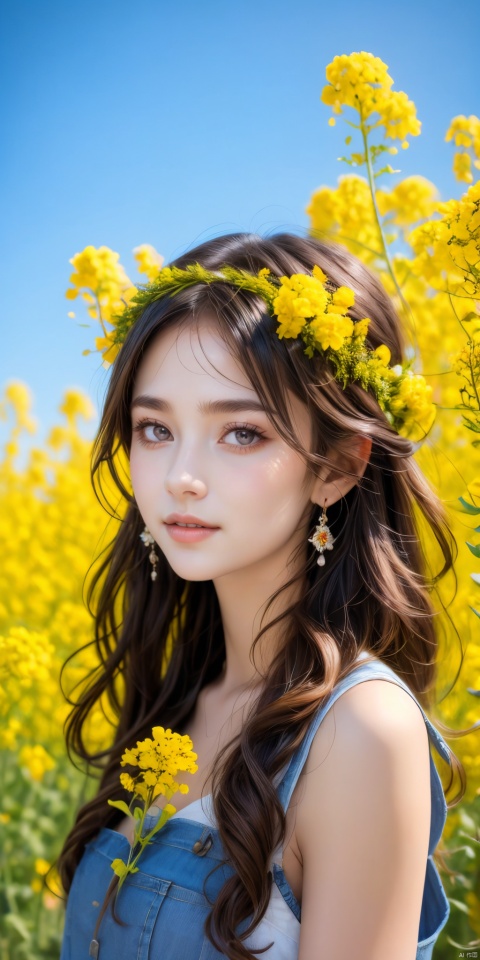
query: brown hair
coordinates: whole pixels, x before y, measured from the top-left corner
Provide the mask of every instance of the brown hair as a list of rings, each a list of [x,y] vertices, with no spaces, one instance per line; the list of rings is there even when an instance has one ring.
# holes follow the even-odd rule
[[[86,843],[104,826],[115,827],[122,815],[106,803],[111,796],[131,800],[119,785],[119,759],[124,749],[149,735],[155,723],[178,730],[191,717],[200,690],[219,675],[226,654],[219,606],[212,581],[186,582],[176,575],[159,549],[158,580],[150,581],[148,555],[138,537],[145,523],[117,468],[116,452],[121,449],[128,455],[131,442],[130,403],[137,369],[154,336],[172,326],[190,323],[212,307],[219,317],[221,334],[254,386],[279,434],[302,455],[315,476],[338,444],[361,434],[372,439],[371,457],[362,478],[342,500],[329,507],[329,525],[336,540],[326,566],[318,567],[314,549],[306,567],[274,595],[302,579],[300,597],[275,622],[281,623],[283,642],[266,675],[264,688],[240,735],[225,747],[217,759],[213,779],[213,799],[221,843],[236,872],[221,890],[205,925],[208,938],[231,960],[253,957],[235,933],[246,917],[254,918],[242,938],[250,934],[266,912],[272,879],[267,869],[269,856],[284,837],[285,818],[272,782],[302,740],[315,712],[364,649],[386,662],[403,678],[426,711],[435,708],[437,635],[430,594],[438,580],[452,568],[457,548],[441,503],[413,459],[414,445],[392,429],[372,394],[353,383],[343,390],[322,355],[307,359],[300,340],[278,340],[275,322],[259,298],[219,282],[213,286],[199,285],[150,305],[132,328],[114,364],[93,455],[92,478],[98,489],[100,470],[106,464],[121,495],[128,503],[119,532],[99,562],[88,591],[88,604],[95,607],[95,640],[102,664],[72,710],[66,728],[68,750],[102,772],[97,795],[81,807],[59,857],[59,872],[67,894]],[[356,292],[352,319],[370,318],[368,346],[388,345],[393,364],[401,362],[404,347],[399,320],[381,284],[366,267],[342,247],[285,233],[265,238],[236,233],[208,241],[174,262],[181,267],[195,261],[214,271],[227,264],[255,272],[266,266],[276,275],[307,272],[317,263],[335,286],[346,284]],[[118,718],[114,742],[110,748],[92,754],[85,743],[84,724],[101,695],[107,693]],[[289,416],[287,389],[308,409],[313,429],[312,450],[301,448]],[[439,559],[439,569],[431,576],[419,533],[429,535]],[[452,752],[462,788],[449,805],[459,802],[465,791],[465,772]],[[121,671],[125,694],[120,702],[114,681]],[[311,527],[315,525],[318,506],[312,504]],[[260,629],[253,650],[267,627]]]

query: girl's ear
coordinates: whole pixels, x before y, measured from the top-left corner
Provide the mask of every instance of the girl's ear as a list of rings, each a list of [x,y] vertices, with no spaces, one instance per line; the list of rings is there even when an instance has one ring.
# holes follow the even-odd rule
[[[331,505],[339,500],[348,493],[363,475],[370,458],[372,441],[369,437],[358,435],[355,439],[348,441],[348,446],[339,447],[329,455],[331,468],[325,467],[324,472],[315,482],[311,496],[311,501],[322,507]],[[353,478],[348,474],[354,474]]]

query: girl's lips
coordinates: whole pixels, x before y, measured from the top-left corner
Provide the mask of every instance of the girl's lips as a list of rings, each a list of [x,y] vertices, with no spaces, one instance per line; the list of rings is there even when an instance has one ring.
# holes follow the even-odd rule
[[[185,527],[179,526],[174,523],[166,523],[165,525],[171,538],[178,542],[183,542],[187,543],[196,542],[204,539],[215,533],[220,528],[204,527],[199,527],[195,528],[191,527]]]

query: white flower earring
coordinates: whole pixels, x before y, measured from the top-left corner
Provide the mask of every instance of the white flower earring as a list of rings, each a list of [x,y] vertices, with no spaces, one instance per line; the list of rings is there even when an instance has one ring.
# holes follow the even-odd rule
[[[317,564],[321,566],[325,565],[324,550],[333,550],[334,539],[327,525],[326,500],[318,524],[312,537],[307,541],[313,544],[320,554],[317,560]]]
[[[140,535],[140,537],[147,548],[151,547],[149,555],[149,559],[153,567],[151,574],[152,581],[155,581],[157,577],[157,573],[156,566],[158,562],[158,557],[155,551],[155,540],[145,525],[144,531]]]

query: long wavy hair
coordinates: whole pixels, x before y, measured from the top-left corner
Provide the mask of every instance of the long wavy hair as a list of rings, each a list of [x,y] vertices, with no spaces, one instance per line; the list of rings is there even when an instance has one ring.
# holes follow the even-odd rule
[[[66,894],[86,844],[104,825],[114,829],[122,815],[106,803],[108,797],[131,798],[119,785],[119,761],[123,750],[149,735],[154,724],[181,729],[193,714],[200,690],[220,675],[226,653],[219,605],[212,581],[186,582],[173,571],[159,547],[158,580],[151,582],[149,559],[139,536],[145,523],[118,466],[119,449],[128,456],[131,443],[130,405],[136,372],[152,340],[163,329],[195,323],[207,310],[218,315],[220,334],[254,386],[276,431],[301,455],[313,475],[329,463],[328,452],[362,434],[372,440],[371,455],[363,476],[343,499],[329,507],[329,524],[336,542],[325,566],[319,568],[313,548],[306,565],[270,598],[267,608],[281,592],[298,582],[297,597],[273,622],[281,627],[282,643],[264,676],[264,687],[240,733],[217,756],[212,779],[213,802],[221,843],[236,872],[222,888],[205,923],[208,939],[231,960],[254,960],[242,942],[261,921],[269,901],[272,878],[267,868],[271,853],[285,837],[285,817],[272,782],[300,744],[315,713],[338,682],[349,673],[359,652],[365,651],[391,665],[430,714],[435,708],[437,628],[431,594],[439,580],[453,567],[457,547],[442,504],[413,459],[414,445],[393,430],[372,394],[354,383],[342,389],[324,357],[306,358],[301,340],[278,340],[275,323],[259,297],[222,283],[199,285],[150,305],[129,332],[114,364],[92,459],[92,481],[99,494],[100,475],[106,466],[125,505],[118,533],[99,559],[88,590],[88,603],[95,617],[95,642],[102,665],[78,698],[65,726],[68,752],[100,771],[97,795],[81,807],[58,860],[59,873]],[[399,319],[381,284],[365,266],[342,247],[286,233],[266,237],[241,233],[209,240],[175,261],[179,267],[195,261],[214,271],[227,264],[255,272],[265,266],[276,276],[309,271],[318,263],[334,286],[347,285],[356,293],[352,319],[370,318],[368,346],[388,345],[393,364],[402,362],[404,345]],[[112,746],[93,753],[86,743],[85,724],[100,698],[107,695],[118,719]],[[305,406],[313,424],[311,450],[302,448],[290,417],[286,391],[291,391]],[[465,791],[465,771],[452,751],[452,762],[462,785],[449,806],[459,802]],[[429,537],[428,557],[436,555],[438,570],[431,571],[424,544]],[[235,930],[248,916],[253,920],[240,939]],[[310,521],[313,532],[319,507],[312,503]],[[119,697],[116,679],[121,673],[125,692]],[[259,640],[269,626],[262,626],[254,641],[252,655]]]

